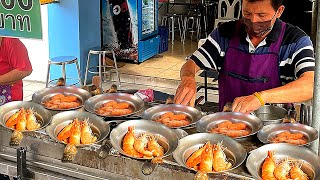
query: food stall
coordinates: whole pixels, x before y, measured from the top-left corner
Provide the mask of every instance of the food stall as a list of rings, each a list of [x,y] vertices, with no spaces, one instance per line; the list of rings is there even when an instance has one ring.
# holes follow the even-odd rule
[[[190,154],[201,147],[208,141],[216,145],[222,143],[227,159],[232,165],[228,170],[218,173],[209,173],[210,179],[228,179],[232,180],[243,179],[257,179],[252,175],[252,165],[256,160],[251,160],[250,154],[257,154],[261,163],[266,156],[261,154],[270,149],[276,150],[281,157],[285,151],[303,150],[304,154],[298,153],[289,154],[292,157],[304,160],[310,177],[315,178],[319,177],[320,164],[319,157],[305,147],[282,144],[273,144],[265,145],[263,149],[259,148],[264,145],[258,138],[257,133],[262,127],[262,121],[255,116],[229,112],[216,113],[204,110],[209,107],[198,106],[194,108],[172,104],[165,104],[168,95],[155,91],[153,96],[161,99],[155,99],[151,102],[144,102],[136,95],[132,95],[138,91],[124,91],[120,93],[108,93],[97,95],[91,97],[90,93],[82,89],[74,87],[51,87],[36,92],[33,96],[32,102],[13,102],[3,105],[0,111],[1,124],[0,131],[1,142],[0,159],[0,173],[13,177],[37,179],[158,179],[191,179],[195,177],[196,171],[186,166],[185,162]],[[122,148],[125,134],[129,126],[133,126],[138,133],[145,132],[156,134],[164,140],[158,140],[159,144],[165,149],[163,157],[158,163],[149,158],[137,158],[126,154]],[[66,143],[59,140],[59,133],[63,132],[61,126],[66,127],[75,117],[81,121],[88,118],[93,125],[92,132],[97,135],[97,142],[87,145],[79,145],[74,156],[70,159],[65,159]],[[33,131],[25,130],[19,144],[12,144],[15,130],[7,126],[9,119],[22,107],[28,109],[32,107],[43,119],[41,126],[38,130]],[[250,127],[251,133],[240,137],[230,138],[224,135],[205,133],[209,126],[213,127],[226,120],[239,119],[235,122],[246,122]],[[126,116],[118,115],[110,116],[101,114],[95,109],[97,105],[101,107],[101,102],[107,103],[113,100],[131,102],[134,108],[133,112]],[[185,113],[190,120],[190,124],[182,125],[178,128],[169,128],[162,124],[148,120],[158,115],[168,111]],[[63,109],[64,106],[55,107],[48,102],[58,93],[64,93],[68,96],[72,95],[77,96],[81,103],[78,107]],[[317,135],[310,142],[317,139]],[[306,153],[309,156],[302,157]],[[250,174],[247,168],[251,169]]]

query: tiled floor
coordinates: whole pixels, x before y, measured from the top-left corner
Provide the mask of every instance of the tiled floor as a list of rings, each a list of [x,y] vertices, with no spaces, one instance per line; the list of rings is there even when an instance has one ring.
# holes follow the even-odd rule
[[[122,84],[121,89],[141,89],[152,88],[156,90],[172,94],[174,94],[177,87],[178,87],[180,78],[180,70],[182,66],[185,62],[185,58],[196,50],[197,46],[197,41],[192,41],[187,39],[185,43],[181,43],[179,40],[175,41],[173,45],[169,43],[169,50],[140,64],[130,63],[126,63],[123,67],[119,68],[120,74],[121,79],[126,79],[126,81]],[[40,82],[24,81],[24,100],[31,100],[34,93],[35,92],[44,88],[45,88],[45,84]],[[209,97],[210,101],[217,101],[217,91],[210,91]],[[203,77],[196,76],[197,82],[203,82]],[[105,89],[109,87],[112,84],[105,84]],[[203,90],[201,90],[198,96],[202,95]],[[169,83],[168,79],[172,80]]]
[[[195,41],[188,40],[187,39],[185,43],[181,43],[178,39],[173,45],[169,43],[169,50],[163,53],[140,64],[126,63],[124,67],[120,68],[120,72],[126,74],[135,75],[139,75],[157,77],[169,79],[180,80],[180,70],[182,66],[185,62],[185,57],[191,54],[196,50],[197,46],[197,42]]]

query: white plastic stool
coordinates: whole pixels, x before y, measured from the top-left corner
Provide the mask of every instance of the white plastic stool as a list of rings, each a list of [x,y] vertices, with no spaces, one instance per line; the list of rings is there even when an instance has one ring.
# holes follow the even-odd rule
[[[85,86],[86,84],[88,73],[97,74],[98,74],[101,79],[100,82],[100,86],[102,89],[102,74],[105,73],[103,74],[107,73],[106,70],[108,68],[112,68],[109,70],[110,76],[109,74],[109,78],[111,78],[111,71],[115,69],[119,85],[120,87],[121,83],[120,78],[118,70],[116,58],[115,54],[113,50],[101,50],[98,48],[93,49],[89,50],[86,68],[84,83]],[[92,55],[98,55],[99,57],[99,59],[98,66],[94,66],[90,67],[90,56]],[[114,66],[107,65],[105,64],[105,60],[106,54],[110,54],[111,52],[113,57]],[[93,69],[98,68],[98,71],[97,71]],[[102,72],[102,68],[104,68],[104,72]]]
[[[76,57],[72,56],[58,56],[60,57],[56,57],[49,59],[48,64],[48,69],[46,83],[46,87],[51,86],[55,86],[51,83],[54,81],[58,81],[58,79],[54,79],[50,80],[50,69],[51,65],[57,65],[61,66],[62,70],[61,69],[62,75],[61,77],[63,77],[67,86],[67,79],[77,79],[77,82],[73,84],[69,84],[72,85],[74,85],[79,84],[80,86],[82,85],[81,81],[80,70],[78,63],[78,59]],[[67,78],[66,75],[66,65],[68,64],[75,64],[77,69],[78,74],[78,78]]]

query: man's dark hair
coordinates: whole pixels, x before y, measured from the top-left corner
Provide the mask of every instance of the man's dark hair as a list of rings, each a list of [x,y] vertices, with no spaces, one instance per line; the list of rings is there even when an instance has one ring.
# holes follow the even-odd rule
[[[273,8],[275,9],[273,10],[277,10],[282,4],[283,0],[270,0]],[[261,1],[263,0],[248,0],[248,2],[252,2]]]

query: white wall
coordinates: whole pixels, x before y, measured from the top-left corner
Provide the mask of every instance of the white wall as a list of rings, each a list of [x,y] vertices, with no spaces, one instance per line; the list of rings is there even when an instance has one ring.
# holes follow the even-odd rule
[[[42,25],[43,39],[41,40],[25,39],[21,39],[21,40],[27,48],[29,56],[33,69],[33,71],[31,75],[25,78],[25,80],[30,80],[46,82],[47,67],[49,55],[48,33],[48,20],[47,5],[41,5],[41,13]]]

